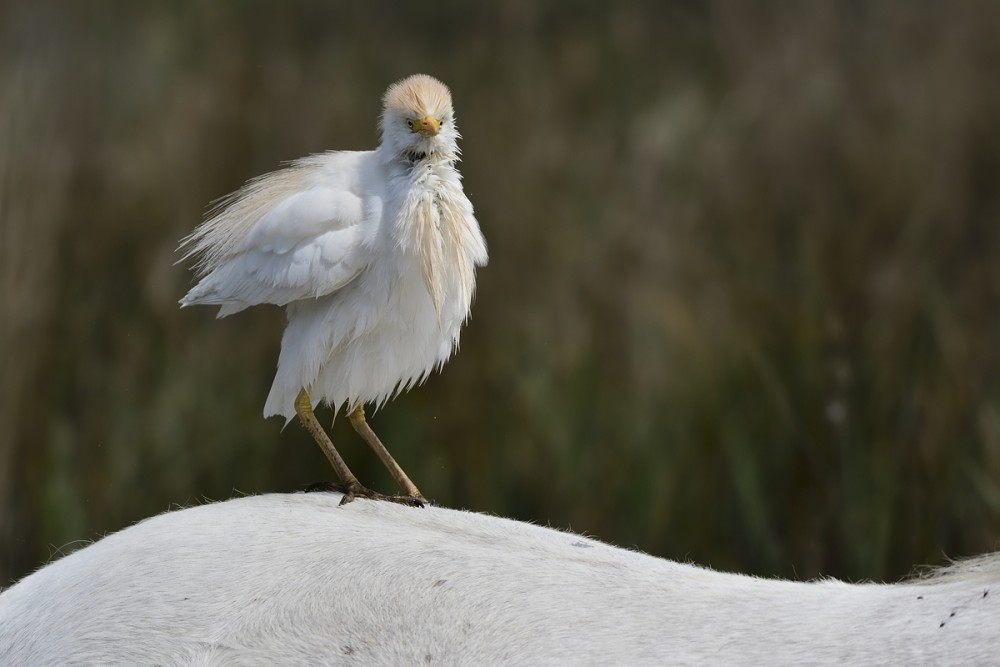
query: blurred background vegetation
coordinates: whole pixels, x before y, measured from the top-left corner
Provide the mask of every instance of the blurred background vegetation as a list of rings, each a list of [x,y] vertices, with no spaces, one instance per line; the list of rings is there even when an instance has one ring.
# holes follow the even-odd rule
[[[338,2],[4,1],[0,15],[0,587],[85,541],[169,508],[246,493],[289,492],[332,476],[324,457],[299,426],[261,418],[284,323],[282,310],[263,307],[217,322],[212,309],[177,309],[192,278],[173,253],[178,239],[199,223],[207,203],[289,159],[332,148],[373,148],[381,93],[391,81],[421,70],[451,85],[463,135],[465,183],[492,251],[460,353],[442,373],[374,415],[372,422],[421,489],[440,503],[563,527],[667,557],[761,575],[894,579],[924,564],[996,549],[1000,526],[1000,4],[991,1],[783,2]],[[333,436],[359,476],[387,492],[392,482],[340,418]]]

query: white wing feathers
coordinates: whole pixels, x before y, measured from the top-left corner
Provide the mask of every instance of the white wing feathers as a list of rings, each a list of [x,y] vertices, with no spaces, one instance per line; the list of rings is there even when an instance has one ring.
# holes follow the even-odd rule
[[[253,305],[266,303],[284,305],[296,300],[319,297],[341,288],[358,275],[367,263],[369,253],[365,243],[365,212],[362,198],[331,179],[313,179],[308,168],[317,166],[315,157],[252,181],[224,201],[213,215],[181,244],[186,258],[199,257],[197,268],[201,280],[181,301],[182,306],[201,304],[221,306],[218,316],[223,317]]]

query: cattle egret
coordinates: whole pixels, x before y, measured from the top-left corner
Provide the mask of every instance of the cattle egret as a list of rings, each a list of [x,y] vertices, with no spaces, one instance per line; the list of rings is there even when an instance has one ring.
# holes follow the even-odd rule
[[[365,422],[364,403],[382,403],[419,383],[448,360],[459,341],[461,327],[469,314],[475,286],[475,268],[487,263],[487,249],[456,166],[460,150],[449,88],[431,76],[417,74],[391,85],[384,96],[380,144],[376,150],[328,152],[296,160],[283,169],[249,180],[241,189],[222,199],[198,228],[180,243],[184,258],[196,258],[197,285],[181,300],[181,307],[198,304],[219,306],[219,318],[258,304],[286,306],[287,318],[276,374],[264,407],[264,416],[298,417],[328,458],[345,489],[345,503],[358,496],[421,505],[425,499]],[[320,400],[338,411],[344,406],[352,426],[381,459],[405,495],[388,497],[361,486],[312,412]]]

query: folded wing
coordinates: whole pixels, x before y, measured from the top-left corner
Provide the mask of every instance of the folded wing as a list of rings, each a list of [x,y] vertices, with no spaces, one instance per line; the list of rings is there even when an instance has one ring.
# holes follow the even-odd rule
[[[309,178],[308,163],[303,162],[254,180],[222,202],[214,214],[181,244],[187,258],[198,257],[197,270],[201,280],[181,301],[182,306],[200,304],[220,306],[219,318],[254,305],[266,303],[284,305],[293,301],[326,295],[342,287],[355,278],[368,263],[370,250],[364,241],[372,211],[366,211],[363,199],[348,188]]]

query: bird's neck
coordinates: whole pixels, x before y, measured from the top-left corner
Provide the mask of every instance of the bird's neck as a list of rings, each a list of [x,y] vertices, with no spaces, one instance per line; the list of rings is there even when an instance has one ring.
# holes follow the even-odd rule
[[[400,153],[400,158],[405,162],[413,164],[427,159],[429,154],[427,152],[415,149],[409,149]]]
[[[379,149],[383,163],[389,164],[394,163],[407,168],[413,168],[417,166],[429,166],[433,167],[453,164],[458,158],[458,152],[449,146],[439,146],[428,152],[416,149],[392,150],[389,146],[382,145]]]

